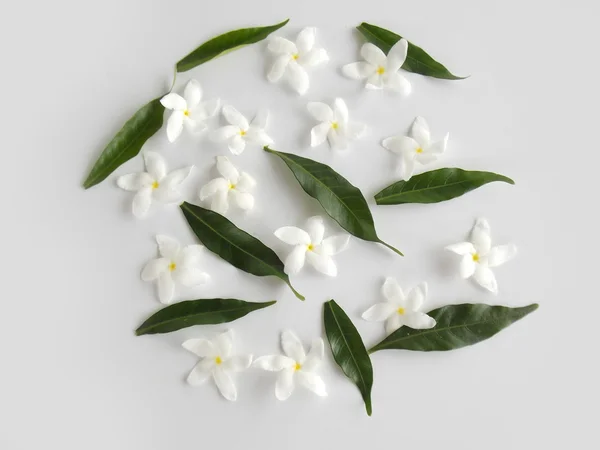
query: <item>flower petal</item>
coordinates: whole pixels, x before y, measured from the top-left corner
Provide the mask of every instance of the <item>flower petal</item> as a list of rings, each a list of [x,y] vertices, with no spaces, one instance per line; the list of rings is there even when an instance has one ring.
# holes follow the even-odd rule
[[[309,245],[311,242],[309,234],[305,231],[299,228],[292,226],[286,226],[278,229],[274,232],[275,236],[284,242],[290,245]]]
[[[289,55],[294,54],[298,52],[296,45],[291,41],[282,37],[277,36],[270,39],[268,45],[268,49],[275,53],[283,53]]]
[[[143,154],[145,164],[147,171],[150,175],[156,181],[162,180],[165,176],[167,172],[167,167],[165,159],[159,154],[155,152],[148,151]]]
[[[234,334],[232,329],[228,329],[228,330],[216,336],[213,342],[215,345],[219,356],[220,356],[224,359],[229,357],[231,353],[233,345],[233,340]]]
[[[246,141],[250,142],[255,143],[263,147],[270,145],[274,142],[273,141],[270,136],[266,133],[264,129],[252,126],[250,126],[246,133],[245,137]]]
[[[447,250],[455,253],[459,255],[471,255],[475,253],[477,253],[476,252],[475,248],[471,242],[463,242],[451,245],[450,245],[444,248]]]
[[[216,156],[216,163],[217,171],[227,180],[232,184],[236,184],[239,178],[239,172],[226,156]]]
[[[337,268],[332,258],[328,255],[320,254],[314,251],[306,251],[306,257],[310,264],[318,271],[326,275],[334,277],[337,276]]]
[[[312,27],[307,27],[301,30],[296,39],[296,46],[299,53],[305,53],[309,51],[314,47],[316,31],[316,28]]]
[[[213,211],[223,215],[227,212],[229,208],[228,199],[228,190],[221,190],[217,191],[213,197],[210,207]]]
[[[216,365],[212,372],[213,377],[218,389],[222,396],[228,400],[233,401],[237,400],[237,392],[236,387],[232,379],[228,373],[224,369],[218,365]]]
[[[311,147],[315,147],[322,144],[327,139],[329,132],[331,128],[331,124],[328,122],[324,122],[314,126],[311,130]]]
[[[187,287],[191,287],[208,283],[210,279],[209,275],[198,268],[194,267],[178,267],[172,274],[175,281]]]
[[[194,367],[190,373],[187,378],[188,383],[193,386],[197,386],[205,382],[209,378],[211,374],[215,364],[213,358],[206,358],[201,361]]]
[[[406,309],[410,311],[418,311],[422,306],[426,298],[427,292],[427,283],[421,283],[410,290],[406,298]]]
[[[471,233],[471,240],[477,251],[479,253],[482,255],[486,255],[490,251],[491,243],[490,228],[489,224],[486,219],[480,218],[476,220],[476,222]]]
[[[237,190],[241,192],[246,192],[254,188],[256,184],[256,182],[248,173],[244,172],[243,171],[240,175],[240,176],[236,185],[236,190]]]
[[[385,327],[387,335],[392,333],[404,325],[403,324],[400,314],[393,314],[386,320]]]
[[[174,142],[180,135],[183,129],[184,120],[185,114],[181,111],[177,110],[173,111],[169,117],[167,124],[167,136],[170,143]]]
[[[284,330],[281,335],[281,345],[284,352],[287,356],[291,358],[298,363],[302,364],[305,362],[306,356],[305,351],[301,342],[299,338],[290,330]]]
[[[132,211],[135,217],[142,218],[146,216],[149,210],[152,200],[152,187],[144,187],[137,192],[133,199],[132,206]]]
[[[217,356],[215,345],[210,341],[206,339],[200,338],[196,338],[187,340],[182,343],[182,347],[187,350],[202,358],[209,357],[209,358]]]
[[[334,116],[333,111],[330,106],[325,103],[319,102],[310,102],[306,105],[309,112],[317,121],[324,122],[328,122],[332,121]]]
[[[472,276],[476,269],[477,264],[473,259],[472,255],[464,255],[460,263],[460,274],[462,278],[466,279]]]
[[[374,90],[378,90],[383,89],[384,85],[384,79],[380,74],[376,72],[368,77],[367,80],[365,87],[368,89]]]
[[[190,166],[174,170],[167,174],[161,182],[160,185],[166,187],[164,188],[170,189],[174,188],[184,182],[189,176],[194,166]]]
[[[409,327],[415,329],[428,329],[432,328],[436,325],[436,321],[432,318],[426,314],[422,312],[412,312],[404,315],[403,320],[404,324]]]
[[[491,269],[480,264],[478,264],[474,273],[473,278],[479,285],[493,293],[496,294],[498,293],[498,287],[496,279]]]
[[[199,104],[202,97],[202,89],[200,83],[192,78],[186,85],[184,91],[184,98],[187,104],[187,109],[191,110]]]
[[[417,116],[414,120],[410,131],[411,135],[418,143],[421,148],[425,148],[429,147],[431,140],[429,127],[425,119],[421,116]]]
[[[344,128],[338,127],[337,129],[331,128],[328,133],[328,141],[331,148],[337,150],[343,150],[347,149],[348,145],[348,141],[344,132]]]
[[[179,111],[183,111],[187,108],[187,104],[184,98],[178,94],[174,93],[170,93],[161,98],[160,103],[167,109]]]
[[[149,261],[144,267],[141,273],[141,279],[144,281],[152,281],[156,279],[163,273],[167,271],[170,263],[168,259],[164,258],[156,258]]]
[[[247,130],[249,126],[248,120],[236,109],[229,105],[225,105],[222,109],[222,113],[226,120],[232,125],[236,126],[242,130]]]
[[[488,255],[487,262],[488,267],[496,267],[501,265],[513,258],[517,254],[517,249],[516,245],[512,244],[509,244],[492,247]]]
[[[246,144],[245,140],[239,135],[235,135],[234,137],[229,140],[228,147],[231,152],[235,155],[239,155],[244,151]]]
[[[400,175],[401,179],[407,181],[411,178],[414,173],[415,167],[415,159],[408,157],[404,157],[401,164],[400,169]]]
[[[387,277],[382,287],[382,294],[385,299],[394,304],[404,305],[405,300],[405,296],[403,291],[401,287],[398,283],[396,279],[392,277]]]
[[[385,87],[398,93],[403,96],[406,96],[410,94],[412,90],[411,83],[402,75],[396,72],[390,72],[383,75],[382,81]]]
[[[284,263],[284,272],[287,274],[296,274],[303,268],[305,261],[307,250],[306,245],[297,245],[287,257]]]
[[[295,367],[283,369],[277,378],[275,392],[277,399],[283,401],[290,397],[294,390],[294,381]]]
[[[254,127],[260,129],[264,129],[267,127],[269,119],[269,111],[266,109],[262,108],[257,111],[257,112],[250,124],[251,127]]]
[[[344,126],[347,124],[349,116],[348,108],[345,102],[342,98],[336,98],[334,101],[333,111],[334,113],[334,120],[340,124]]]
[[[232,189],[229,193],[239,208],[243,210],[250,210],[254,207],[255,200],[252,194],[241,192],[236,189]]]
[[[156,189],[152,191],[154,198],[164,204],[175,203],[181,203],[181,195],[176,189],[168,187],[161,183],[161,185]]]
[[[414,139],[410,137],[406,136],[395,136],[384,139],[382,142],[382,146],[388,150],[400,155],[414,155],[416,151],[420,146],[418,142]]]
[[[382,302],[374,305],[368,309],[362,314],[362,318],[367,321],[377,322],[386,320],[396,313],[396,307],[392,303],[386,302]]]
[[[313,216],[307,220],[307,229],[310,239],[311,243],[314,245],[318,245],[322,243],[324,232],[324,224],[322,216]]]
[[[323,339],[319,338],[315,338],[312,342],[311,347],[302,366],[302,371],[306,372],[310,372],[315,370],[320,364],[324,357],[324,344]]]
[[[227,371],[240,372],[245,370],[249,368],[252,363],[252,355],[237,355],[231,357],[222,363],[223,369]]]
[[[180,246],[179,242],[175,239],[171,237],[164,235],[156,235],[156,241],[158,245],[158,250],[161,257],[167,258],[172,260],[176,258],[180,250]]]
[[[189,117],[193,120],[200,122],[205,120],[216,115],[220,107],[220,99],[211,99],[201,103],[196,107],[190,111]]]
[[[415,155],[415,161],[423,165],[428,164],[438,159],[438,154],[426,151],[424,151]]]
[[[158,276],[157,283],[159,301],[164,304],[168,304],[172,303],[174,292],[174,283],[170,271],[165,271]]]
[[[306,53],[300,56],[298,59],[299,64],[305,67],[314,67],[323,63],[329,61],[329,57],[325,49],[321,48],[317,49],[313,49]]]
[[[365,124],[354,122],[349,122],[346,126],[345,130],[346,134],[349,140],[355,140],[361,137],[366,134],[367,128]]]
[[[281,355],[269,355],[256,358],[253,365],[258,368],[269,371],[279,371],[284,369],[289,368],[295,367],[296,362],[291,358]]]
[[[408,41],[405,39],[401,39],[392,46],[387,55],[386,70],[392,72],[397,72],[401,68],[405,61],[407,56],[408,50]]]
[[[377,72],[377,67],[367,62],[360,61],[362,62],[358,62],[347,64],[342,67],[342,72],[346,77],[359,80],[367,79]]]
[[[121,176],[117,179],[117,185],[122,189],[129,191],[137,191],[145,187],[149,187],[153,182],[152,178],[148,173],[144,172],[138,173],[132,173]]]
[[[221,127],[213,131],[210,137],[212,141],[219,142],[223,142],[228,140],[236,135],[238,135],[240,131],[239,127],[231,125],[226,125],[228,126]]]
[[[327,395],[326,387],[324,382],[321,377],[313,373],[300,370],[297,374],[298,382],[306,388],[318,395],[323,397]]]
[[[229,188],[229,182],[224,178],[217,178],[210,181],[200,189],[199,196],[202,201],[218,192],[227,192]]]
[[[307,73],[305,69],[300,66],[295,60],[292,60],[288,63],[287,78],[290,85],[298,94],[302,95],[306,93],[309,87],[309,78]]]
[[[439,141],[437,141],[431,144],[430,145],[427,149],[428,152],[438,155],[440,155],[444,153],[446,149],[449,137],[449,133],[447,133],[443,139]]]
[[[277,57],[273,63],[267,75],[268,81],[272,83],[279,81],[285,72],[288,65],[291,60],[290,56],[286,54]]]
[[[183,267],[189,267],[195,265],[199,262],[201,256],[204,250],[204,246],[197,244],[193,244],[184,247],[179,254],[176,260],[176,265]]]
[[[350,238],[350,234],[338,234],[340,235],[331,236],[323,240],[322,245],[322,253],[328,255],[334,255],[346,249],[349,243]]]
[[[386,63],[387,59],[385,53],[375,45],[370,43],[365,43],[361,48],[360,52],[362,57],[368,62],[373,65],[377,67],[386,67]]]

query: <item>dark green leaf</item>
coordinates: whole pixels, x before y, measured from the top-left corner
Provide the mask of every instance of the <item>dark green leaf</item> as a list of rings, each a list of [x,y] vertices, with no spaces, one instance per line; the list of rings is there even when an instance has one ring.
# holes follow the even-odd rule
[[[324,303],[324,323],[325,331],[334,359],[347,377],[356,384],[362,395],[368,416],[372,415],[371,394],[373,379],[373,370],[369,355],[357,330],[347,315],[333,299]]]
[[[387,187],[374,196],[378,205],[393,205],[409,203],[437,203],[455,198],[484,185],[491,182],[498,181],[514,184],[514,181],[507,177],[490,172],[478,171],[468,171],[457,168],[444,168],[423,173],[412,177],[407,181],[399,181]]]
[[[240,47],[258,42],[264,39],[273,32],[279,29],[288,23],[289,19],[280,23],[270,26],[240,29],[228,32],[218,36],[204,43],[178,62],[176,67],[178,72],[185,72],[216,57]]]
[[[164,108],[160,103],[160,97],[151,101],[138,110],[124,125],[105,148],[96,162],[83,185],[87,189],[101,182],[116,169],[121,165],[138,154],[144,143],[162,127],[163,122]]]
[[[284,271],[284,264],[274,252],[253,236],[238,228],[226,218],[215,212],[185,202],[180,205],[184,215],[188,223],[198,238],[208,249],[239,269],[257,276],[275,276],[286,282],[299,300],[305,300],[292,286],[288,276]]]
[[[160,310],[147,319],[136,331],[136,335],[167,333],[195,325],[217,324],[230,322],[242,317],[253,311],[268,307],[276,303],[275,301],[256,303],[235,299],[204,299],[184,301],[170,305]]]
[[[446,306],[432,311],[427,314],[437,321],[435,328],[420,330],[411,329],[405,326],[400,328],[371,349],[370,353],[380,350],[393,349],[398,349],[418,351],[444,351],[456,349],[475,344],[491,337],[506,327],[519,320],[538,308],[538,304],[533,304],[523,307],[514,308],[499,306],[492,306],[481,304],[461,304]]]
[[[460,80],[468,77],[461,77],[454,75],[443,65],[435,60],[426,52],[421,48],[409,42],[407,57],[402,69],[412,72],[432,77],[450,80]],[[380,48],[383,52],[388,53],[392,46],[403,37],[383,28],[363,22],[357,28],[360,32],[367,40]]]
[[[317,200],[325,210],[340,226],[353,235],[364,240],[381,243],[398,254],[403,255],[397,249],[384,242],[377,236],[372,215],[365,199],[359,189],[328,166],[310,159],[287,153],[277,152],[265,146],[265,151],[276,155],[282,159],[290,169],[306,193]]]

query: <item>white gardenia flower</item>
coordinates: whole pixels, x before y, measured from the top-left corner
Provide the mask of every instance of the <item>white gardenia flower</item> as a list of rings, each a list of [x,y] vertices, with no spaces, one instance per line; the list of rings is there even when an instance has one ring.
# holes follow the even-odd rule
[[[231,376],[232,373],[244,371],[249,368],[252,362],[252,355],[232,355],[233,339],[233,330],[228,331],[216,336],[214,340],[200,339],[189,339],[181,345],[187,350],[202,358],[202,359],[192,370],[187,378],[187,382],[192,386],[196,386],[201,384],[211,376],[220,392],[227,400],[234,401],[237,399],[237,390],[235,385]]]
[[[489,224],[486,219],[480,218],[476,222],[471,232],[471,237],[470,242],[463,242],[448,246],[446,249],[462,256],[460,264],[460,275],[465,279],[472,277],[479,285],[495,294],[499,291],[496,279],[491,269],[505,263],[514,257],[517,252],[517,247],[513,244],[501,245],[492,247],[491,243],[490,228]]]
[[[223,176],[212,180],[201,188],[199,195],[202,201],[212,196],[211,209],[223,215],[227,212],[229,205],[229,199],[233,200],[238,207],[244,210],[250,210],[254,205],[254,197],[248,191],[254,187],[256,183],[254,179],[245,172],[240,173],[225,156],[218,156],[216,164],[217,170]]]
[[[387,277],[381,290],[386,301],[376,304],[363,313],[362,318],[368,321],[385,321],[386,332],[390,334],[405,325],[414,329],[427,329],[432,328],[436,325],[436,321],[421,310],[427,296],[427,283],[422,283],[411,289],[406,296],[395,278]]]
[[[328,140],[330,147],[336,149],[346,149],[349,141],[355,140],[364,135],[367,127],[363,124],[349,121],[349,116],[348,109],[344,100],[340,98],[336,98],[333,104],[333,110],[328,104],[317,102],[310,102],[307,106],[308,110],[313,117],[321,123],[313,127],[311,131],[311,146],[314,147],[319,145]]]
[[[209,279],[209,275],[201,271],[197,266],[198,262],[203,246],[199,245],[189,245],[182,248],[177,240],[164,235],[157,235],[156,239],[158,246],[159,257],[149,261],[142,270],[141,277],[143,281],[156,281],[159,299],[162,304],[170,304],[173,299],[175,288],[175,284],[181,284],[185,286],[195,286],[201,284],[205,284]]]
[[[244,151],[247,142],[251,143],[255,143],[263,147],[273,143],[272,139],[267,135],[265,130],[268,122],[268,110],[260,110],[251,123],[238,111],[232,106],[227,105],[222,108],[222,114],[230,125],[219,128],[213,132],[212,139],[217,142],[227,142],[230,150],[233,154],[238,155]]]
[[[408,43],[405,39],[401,39],[389,50],[387,57],[383,51],[373,44],[369,43],[365,43],[361,49],[361,55],[365,61],[356,62],[343,66],[342,71],[345,76],[358,80],[362,80],[366,79],[366,88],[373,89],[379,89],[386,88],[398,92],[403,95],[408,95],[411,91],[411,86],[409,81],[402,75],[398,72],[406,60],[408,49]]]
[[[314,47],[315,42],[316,28],[312,27],[306,27],[298,35],[295,43],[281,37],[275,37],[270,40],[268,47],[269,50],[277,55],[275,60],[267,76],[269,82],[277,82],[285,75],[290,86],[298,93],[302,95],[307,92],[309,85],[309,77],[305,68],[314,67],[329,60],[327,53],[324,49]]]
[[[281,344],[285,355],[271,355],[259,357],[254,361],[254,366],[264,370],[280,372],[276,382],[275,395],[280,400],[286,400],[293,393],[296,379],[302,385],[316,394],[323,397],[327,395],[325,383],[315,372],[324,357],[324,344],[322,338],[314,338],[309,353],[306,355],[303,345],[295,334],[289,330],[283,332],[281,336]]]
[[[295,247],[285,260],[285,265],[284,270],[286,274],[297,274],[302,268],[306,260],[318,271],[329,276],[337,276],[337,268],[333,260],[332,256],[342,251],[347,247],[349,240],[349,235],[345,234],[336,235],[323,239],[324,231],[324,225],[322,217],[316,216],[309,219],[307,223],[308,232],[294,226],[288,226],[277,229],[274,234],[278,238],[284,242]]]
[[[383,147],[399,155],[402,159],[401,170],[400,169],[402,180],[409,180],[413,174],[417,162],[424,165],[434,161],[446,150],[449,137],[448,132],[443,139],[439,141],[432,142],[429,127],[427,123],[423,117],[416,117],[411,128],[410,136],[395,136],[384,139],[382,143]]]
[[[140,219],[146,216],[153,200],[157,200],[162,203],[174,203],[180,201],[181,195],[177,188],[189,175],[193,166],[183,168],[167,173],[167,167],[166,162],[162,156],[154,152],[146,151],[143,156],[147,172],[133,173],[121,176],[117,180],[118,186],[124,190],[137,192],[133,199],[132,210],[134,215]]]
[[[167,137],[170,142],[174,142],[180,135],[184,126],[191,131],[202,131],[206,128],[205,121],[216,114],[220,105],[220,100],[218,99],[205,102],[201,102],[202,96],[202,90],[200,84],[195,80],[190,80],[185,87],[183,97],[175,93],[170,93],[164,96],[160,101],[165,108],[173,111],[170,116],[167,123]]]

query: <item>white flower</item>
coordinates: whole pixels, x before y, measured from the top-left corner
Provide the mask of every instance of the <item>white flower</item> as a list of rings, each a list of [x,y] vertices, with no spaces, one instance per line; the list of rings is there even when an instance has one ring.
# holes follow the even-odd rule
[[[465,279],[472,277],[481,286],[495,294],[498,292],[498,287],[497,282],[491,268],[499,266],[513,258],[517,252],[517,248],[514,244],[502,245],[491,247],[490,227],[486,219],[481,218],[476,221],[471,233],[471,242],[463,242],[446,247],[446,249],[462,256],[460,264],[460,275]]]
[[[409,180],[414,172],[416,162],[424,165],[434,161],[446,150],[447,144],[449,137],[449,133],[440,141],[432,142],[429,127],[424,118],[420,117],[416,117],[411,128],[411,137],[407,136],[395,136],[384,139],[382,143],[383,147],[401,156],[402,160],[401,171],[401,176],[403,180]]]
[[[316,216],[309,219],[307,223],[308,232],[296,227],[290,226],[280,228],[275,231],[275,236],[287,244],[294,245],[294,249],[285,260],[285,266],[284,271],[288,274],[295,274],[299,272],[304,265],[306,259],[314,268],[320,272],[330,276],[337,276],[337,268],[332,258],[332,256],[342,251],[347,247],[349,240],[349,235],[343,234],[333,236],[323,239],[324,231],[324,226],[322,217]]]
[[[167,167],[164,158],[157,153],[148,151],[143,154],[144,160],[147,172],[133,173],[121,176],[117,180],[118,186],[124,190],[137,192],[133,199],[132,210],[134,215],[139,218],[145,217],[154,198],[162,203],[174,203],[180,200],[181,195],[176,188],[188,177],[193,167],[191,166],[175,170],[167,174]]]
[[[199,245],[190,245],[182,248],[177,240],[164,235],[157,235],[156,240],[158,245],[159,257],[149,261],[142,270],[141,277],[143,281],[156,281],[158,290],[158,294],[160,302],[166,304],[170,304],[173,298],[176,282],[186,286],[193,286],[206,283],[209,279],[209,275],[201,271],[197,266],[199,256],[203,246]]]
[[[328,104],[317,102],[310,102],[307,106],[308,110],[313,117],[321,123],[313,127],[311,131],[311,146],[314,147],[319,145],[328,140],[330,147],[336,149],[346,149],[349,141],[355,140],[361,137],[366,132],[366,125],[349,121],[349,114],[345,101],[340,98],[336,98],[333,104],[333,110]]]
[[[230,125],[219,128],[213,132],[212,139],[217,142],[223,142],[227,141],[230,150],[233,154],[238,155],[244,151],[247,142],[259,144],[261,147],[272,144],[272,139],[267,135],[265,130],[268,120],[268,111],[264,110],[259,111],[251,123],[238,111],[234,107],[226,105],[222,109],[222,114]]]
[[[191,131],[203,131],[206,127],[205,120],[213,116],[217,113],[220,103],[219,99],[213,100],[206,102],[201,102],[202,94],[202,90],[200,84],[195,80],[190,80],[187,84],[185,88],[183,97],[175,93],[169,93],[160,100],[161,103],[166,109],[173,110],[168,120],[167,127],[167,137],[170,142],[174,142],[180,135],[184,125]]]
[[[288,356],[280,355],[270,355],[257,358],[254,363],[255,366],[264,370],[280,372],[276,382],[275,395],[280,400],[286,400],[293,393],[296,377],[300,384],[320,396],[327,396],[326,387],[321,377],[314,373],[324,357],[324,344],[322,338],[314,338],[308,355],[306,354],[302,344],[296,335],[290,331],[283,331],[281,338],[281,343],[284,353]]]
[[[244,171],[240,174],[226,156],[218,156],[216,165],[218,172],[223,176],[212,180],[201,188],[199,195],[202,202],[209,197],[213,198],[211,205],[212,210],[221,214],[227,213],[230,198],[236,203],[238,207],[244,210],[252,209],[254,205],[254,197],[247,192],[254,187],[256,183],[254,179]]]
[[[249,368],[252,362],[252,355],[232,356],[233,338],[233,330],[228,331],[216,336],[214,340],[200,339],[191,339],[184,342],[181,346],[203,359],[192,369],[186,380],[190,385],[195,386],[200,385],[211,376],[220,392],[227,400],[234,401],[237,399],[237,390],[230,374],[243,371]]]
[[[305,67],[313,67],[329,60],[326,50],[319,48],[314,48],[316,28],[308,27],[302,30],[298,35],[295,43],[281,37],[275,37],[269,41],[268,49],[277,55],[277,57],[272,66],[267,76],[269,82],[277,82],[285,74],[290,85],[295,91],[302,95],[308,90],[309,84],[309,78]]]
[[[361,80],[366,79],[366,88],[373,89],[379,89],[386,88],[398,92],[403,95],[408,95],[411,91],[411,86],[409,81],[398,72],[406,60],[408,48],[408,42],[404,39],[400,39],[389,51],[387,57],[383,51],[376,46],[370,43],[365,43],[361,49],[361,55],[365,61],[356,62],[343,66],[342,71],[344,75],[350,78]]]
[[[436,321],[425,313],[421,311],[422,306],[426,299],[427,293],[427,284],[423,283],[413,288],[405,295],[395,278],[387,277],[382,288],[382,293],[386,301],[376,304],[363,313],[362,318],[368,321],[386,321],[386,332],[390,334],[405,325],[414,329],[427,329],[432,328],[436,325]]]

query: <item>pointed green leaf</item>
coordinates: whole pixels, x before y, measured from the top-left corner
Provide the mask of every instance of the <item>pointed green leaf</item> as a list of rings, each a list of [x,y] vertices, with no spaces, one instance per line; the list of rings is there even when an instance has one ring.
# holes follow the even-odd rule
[[[432,311],[427,314],[437,321],[435,328],[420,330],[411,329],[405,326],[401,327],[371,349],[370,353],[380,350],[393,349],[420,351],[443,351],[452,350],[475,344],[491,337],[506,327],[519,320],[538,308],[538,304],[531,304],[527,306],[514,308],[499,306],[492,306],[481,304],[461,304],[446,306]]]
[[[325,331],[335,361],[347,377],[356,384],[363,398],[368,416],[372,415],[371,394],[373,379],[373,370],[369,355],[357,330],[343,309],[333,300],[324,303],[324,310],[323,314]]]
[[[200,241],[211,251],[234,266],[244,271],[257,276],[275,276],[286,282],[299,300],[305,300],[292,286],[288,276],[284,271],[284,265],[274,251],[265,245],[259,240],[237,227],[226,218],[219,214],[201,207],[184,202],[180,206],[189,225]]]
[[[243,46],[249,45],[263,40],[273,32],[279,29],[288,23],[289,19],[280,23],[270,26],[240,29],[228,32],[211,39],[201,45],[178,62],[176,67],[178,72],[184,72],[190,70],[195,67],[221,55]]]
[[[276,303],[275,301],[257,303],[234,299],[204,299],[184,301],[170,305],[160,310],[147,319],[136,331],[136,335],[167,333],[195,325],[217,324],[230,322],[242,317],[253,311],[268,307]]]
[[[138,110],[124,125],[105,148],[99,157],[88,176],[83,185],[87,189],[101,182],[116,169],[121,165],[138,154],[144,143],[162,127],[163,122],[164,108],[160,103],[160,97],[151,101]]]
[[[395,205],[409,203],[437,203],[455,198],[486,184],[497,181],[514,184],[513,180],[505,176],[490,172],[478,171],[468,171],[457,168],[444,168],[423,173],[412,177],[407,181],[399,181],[387,187],[374,196],[378,205]]]
[[[264,150],[277,156],[282,159],[292,172],[305,192],[318,201],[329,215],[343,228],[353,235],[363,240],[380,243],[402,256],[402,253],[390,245],[384,242],[377,236],[372,215],[365,199],[360,190],[327,165],[292,154],[279,152],[265,146]]]
[[[459,80],[467,78],[454,75],[443,65],[434,59],[426,52],[421,48],[409,42],[407,57],[402,69],[412,72],[432,77],[450,80]],[[364,22],[356,28],[370,42],[380,48],[383,52],[387,54],[393,45],[403,37],[383,28]]]

